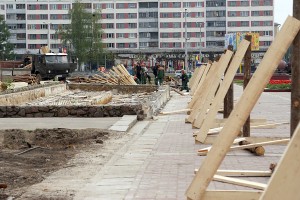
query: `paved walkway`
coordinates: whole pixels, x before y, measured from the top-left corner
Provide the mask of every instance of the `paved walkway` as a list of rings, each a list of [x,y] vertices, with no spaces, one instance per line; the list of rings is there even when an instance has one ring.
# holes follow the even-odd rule
[[[185,192],[194,177],[194,169],[200,166],[203,157],[196,156],[196,150],[207,145],[195,145],[192,136],[193,131],[190,124],[184,124],[185,114],[173,114],[175,115],[159,116],[155,120],[150,122],[148,127],[144,131],[140,133],[128,144],[117,152],[113,159],[106,165],[105,170],[101,170],[92,180],[80,193],[76,194],[74,199],[84,199],[88,200],[97,199],[150,199],[159,199],[163,200],[170,199],[185,199]],[[277,162],[284,150],[285,146],[278,145],[274,146],[266,146],[266,154],[262,157],[257,157],[243,150],[228,153],[220,168],[227,169],[268,170],[270,163]],[[268,121],[277,122],[289,121],[289,106],[290,100],[289,93],[264,93],[252,113],[253,118],[257,117],[267,119]],[[273,137],[289,137],[289,125],[284,125],[274,129],[256,129],[252,131],[253,135]],[[190,98],[187,96],[180,96],[176,93],[172,93],[173,96],[164,109],[164,111],[171,111],[185,108]],[[208,189],[249,189],[242,187],[216,182],[212,182]],[[268,178],[247,178],[251,180],[267,184]],[[235,100],[242,94],[242,88],[238,86],[235,89]]]
[[[204,158],[196,155],[196,150],[204,147],[208,145],[195,144],[192,135],[193,131],[190,123],[185,125],[184,120],[187,114],[162,115],[157,116],[154,120],[139,122],[127,133],[132,136],[122,147],[115,149],[115,153],[107,163],[102,166],[95,166],[93,169],[94,175],[84,182],[70,181],[72,185],[59,189],[66,192],[72,191],[72,199],[81,200],[119,200],[123,199],[146,200],[169,200],[186,199],[185,192],[194,177],[194,169],[199,167]],[[265,155],[261,157],[255,156],[246,151],[241,150],[228,153],[219,169],[268,170],[270,163],[277,162],[285,149],[284,145],[265,146],[266,151]],[[251,114],[252,118],[264,118],[271,122],[280,122],[289,121],[290,113],[290,93],[264,93]],[[251,130],[251,135],[256,136],[281,137],[289,137],[289,125],[283,125],[273,129],[255,129]],[[190,100],[190,96],[182,96],[172,92],[173,96],[162,111],[171,111],[183,109],[187,106],[187,102]],[[209,185],[209,189],[249,189],[243,187],[217,182],[213,182]],[[246,179],[263,183],[267,183],[268,178],[262,178],[258,177]],[[235,86],[235,99],[238,99],[242,92],[241,86]],[[43,190],[43,184],[34,185],[35,190]],[[73,176],[76,176],[76,169]],[[72,175],[73,174],[69,174],[69,179]],[[54,178],[53,176],[47,179]]]

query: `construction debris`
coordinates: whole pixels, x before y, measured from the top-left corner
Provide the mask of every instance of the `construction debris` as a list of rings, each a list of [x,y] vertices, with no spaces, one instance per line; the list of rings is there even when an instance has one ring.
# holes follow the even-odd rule
[[[118,65],[117,67],[113,67],[108,73],[105,73],[100,71],[99,74],[95,74],[88,77],[74,77],[68,78],[68,81],[80,83],[99,83],[103,84],[122,85],[137,85],[132,76],[131,76],[123,65]]]
[[[14,83],[15,82],[25,82],[29,84],[37,84],[37,82],[36,75],[32,74],[25,74],[23,75],[17,75],[12,77]]]

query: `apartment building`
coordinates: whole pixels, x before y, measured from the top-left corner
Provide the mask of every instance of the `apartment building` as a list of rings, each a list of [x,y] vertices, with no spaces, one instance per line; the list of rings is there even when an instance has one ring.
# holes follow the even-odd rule
[[[274,12],[273,0],[170,0],[82,0],[81,2],[85,4],[85,8],[89,11],[101,10],[102,16],[101,22],[104,31],[103,40],[109,50],[117,52],[145,52],[149,53],[162,52],[184,52],[185,44],[189,52],[210,51],[222,51],[225,47],[224,39],[226,33],[239,32],[254,32],[260,34],[260,44],[261,50],[266,50],[273,40],[274,22]],[[72,6],[73,0],[2,0],[0,4],[0,13],[5,15],[6,22],[10,29],[12,34],[10,41],[15,45],[15,51],[17,54],[34,53],[43,45],[49,45],[53,51],[57,51],[61,44],[59,37],[56,32],[59,26],[65,26],[71,22],[68,13]]]

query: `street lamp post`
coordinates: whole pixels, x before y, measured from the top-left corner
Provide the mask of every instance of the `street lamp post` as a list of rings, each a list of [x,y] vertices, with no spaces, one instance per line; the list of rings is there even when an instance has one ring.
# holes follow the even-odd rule
[[[199,38],[200,43],[199,48],[199,61],[201,64],[202,52],[202,28],[201,30],[202,26],[202,22],[199,22],[200,30],[200,35],[199,36],[200,40]]]
[[[187,34],[187,15],[186,17],[187,13],[187,9],[186,8],[184,14],[185,12],[185,68],[188,73],[188,60],[187,45],[187,39],[188,41]]]

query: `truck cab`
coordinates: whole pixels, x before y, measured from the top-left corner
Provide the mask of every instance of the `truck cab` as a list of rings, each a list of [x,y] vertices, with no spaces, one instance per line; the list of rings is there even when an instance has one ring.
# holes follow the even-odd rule
[[[77,65],[74,58],[70,62],[66,53],[46,53],[44,54],[40,54],[32,55],[32,69],[31,73],[36,75],[38,81],[42,80],[53,79],[56,77],[59,79],[65,79],[69,74],[75,70]]]

